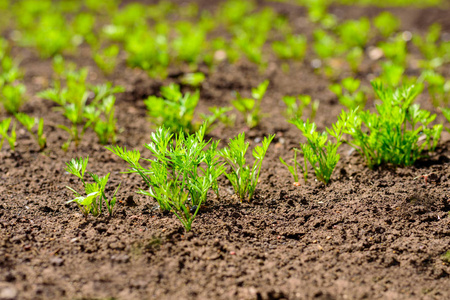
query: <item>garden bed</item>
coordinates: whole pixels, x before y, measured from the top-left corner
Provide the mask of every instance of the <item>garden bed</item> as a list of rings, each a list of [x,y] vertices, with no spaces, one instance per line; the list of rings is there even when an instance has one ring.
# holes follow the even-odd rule
[[[77,149],[60,150],[68,135],[55,126],[65,123],[61,114],[52,110],[53,104],[33,95],[46,87],[52,76],[51,59],[42,60],[32,50],[14,47],[14,56],[22,59],[20,66],[25,72],[24,82],[30,96],[22,111],[44,118],[48,147],[42,152],[24,129],[18,129],[16,152],[11,152],[6,146],[0,153],[0,299],[291,299],[450,299],[450,263],[441,258],[450,248],[449,192],[450,188],[450,137],[444,132],[436,150],[410,167],[381,166],[372,170],[367,168],[362,157],[347,145],[340,146],[341,158],[328,185],[315,181],[312,171],[308,184],[295,185],[289,172],[279,161],[280,156],[286,159],[292,158],[292,149],[304,141],[299,130],[285,120],[281,98],[285,95],[308,94],[321,102],[315,121],[321,131],[334,122],[343,108],[328,88],[330,81],[313,71],[308,55],[303,63],[291,64],[289,72],[284,72],[276,60],[270,60],[264,73],[246,60],[233,64],[221,63],[213,73],[203,66],[206,78],[200,89],[199,112],[206,112],[209,106],[228,106],[235,90],[248,96],[251,89],[267,78],[270,84],[262,103],[262,111],[268,114],[256,128],[248,129],[240,116],[233,128],[218,126],[207,137],[221,140],[220,147],[224,147],[229,139],[244,131],[252,147],[259,144],[263,137],[276,133],[263,164],[260,180],[253,201],[241,203],[226,178],[220,179],[220,199],[211,194],[194,221],[192,230],[187,233],[174,215],[160,213],[152,199],[134,192],[145,185],[138,176],[120,173],[127,169],[126,163],[99,144],[95,133],[88,131]],[[90,68],[89,82],[96,83],[108,80],[125,87],[125,92],[117,95],[116,110],[117,123],[120,129],[117,144],[139,150],[146,156],[143,145],[148,142],[153,129],[149,124],[143,99],[158,93],[160,87],[179,80],[184,67],[171,67],[167,80],[150,79],[144,71],[126,67],[125,61],[121,61],[113,74],[105,77],[92,60],[89,48],[81,45],[78,55],[69,55],[65,59]],[[85,218],[74,203],[66,204],[73,196],[64,186],[80,187],[78,181],[63,169],[71,158],[89,155],[89,169],[101,175],[111,172],[109,185],[113,187],[121,183],[115,215]],[[402,20],[402,29],[423,33],[435,20],[441,23],[443,32],[450,32],[448,10],[436,8],[399,8],[390,10]],[[341,19],[377,15],[382,8],[334,6],[329,10]],[[296,21],[296,30],[311,34],[311,28],[304,24],[306,10],[281,3],[270,5]],[[366,86],[376,71],[375,62],[366,60],[357,76]],[[426,94],[422,94],[418,101],[424,108],[435,111]],[[435,180],[424,180],[426,174],[433,174]],[[443,74],[450,74],[447,64]]]

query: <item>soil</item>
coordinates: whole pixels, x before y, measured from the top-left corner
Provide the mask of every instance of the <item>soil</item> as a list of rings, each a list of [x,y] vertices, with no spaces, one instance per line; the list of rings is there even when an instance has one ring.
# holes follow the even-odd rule
[[[271,81],[262,109],[269,114],[257,128],[248,130],[238,116],[235,128],[218,127],[209,136],[222,140],[222,144],[244,130],[253,147],[266,135],[277,134],[265,160],[255,199],[250,203],[239,203],[226,180],[221,181],[220,199],[211,196],[206,207],[194,221],[192,231],[187,234],[174,216],[160,214],[152,200],[136,194],[136,189],[145,187],[138,177],[119,173],[126,169],[126,164],[97,143],[95,134],[87,132],[79,148],[64,152],[60,148],[67,135],[55,126],[64,122],[63,118],[51,109],[51,103],[31,96],[47,86],[52,74],[50,60],[41,60],[32,50],[14,48],[14,55],[21,58],[30,100],[24,107],[24,112],[44,117],[49,148],[42,153],[24,130],[18,132],[17,150],[12,154],[6,146],[0,153],[0,299],[450,299],[450,265],[440,258],[450,248],[449,179],[450,143],[449,135],[445,133],[435,153],[407,168],[385,166],[372,170],[365,167],[363,160],[346,145],[341,148],[341,159],[328,187],[314,181],[312,172],[309,183],[295,187],[287,170],[279,161],[278,156],[288,159],[301,140],[299,131],[282,117],[281,96],[291,94],[308,94],[321,101],[316,121],[320,130],[331,124],[342,108],[327,88],[330,81],[314,73],[308,57],[303,64],[291,64],[289,73],[285,73],[273,58],[264,74],[250,63],[222,64],[213,72],[208,72],[201,89],[200,112],[213,105],[228,105],[234,90],[246,94],[266,77]],[[178,81],[181,67],[174,67],[168,79],[163,81],[150,79],[143,71],[128,69],[123,61],[113,75],[106,77],[94,66],[88,47],[82,47],[80,53],[68,59],[90,67],[90,82],[111,81],[126,87],[126,92],[118,96],[116,114],[122,131],[117,144],[142,150],[152,130],[147,120],[142,99],[157,92],[162,85]],[[122,182],[115,217],[83,218],[75,204],[65,204],[72,196],[66,185],[80,188],[78,181],[64,171],[64,163],[75,157],[89,155],[89,170],[102,175],[110,171],[110,190]],[[444,32],[450,30],[448,10],[403,8],[390,10],[402,19],[403,29],[424,33],[429,24],[441,20]],[[305,24],[306,11],[283,4],[272,4],[276,9],[289,15],[299,32],[312,32]],[[373,16],[382,10],[377,8],[332,7],[339,18]],[[367,60],[358,76],[366,84],[377,73],[376,63]],[[434,110],[424,93],[419,100],[423,107]],[[436,174],[436,181],[425,181],[422,175]]]

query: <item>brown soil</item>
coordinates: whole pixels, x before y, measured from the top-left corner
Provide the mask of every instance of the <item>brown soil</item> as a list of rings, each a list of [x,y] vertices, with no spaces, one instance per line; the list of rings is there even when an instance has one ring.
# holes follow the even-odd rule
[[[291,176],[278,160],[279,155],[287,159],[301,140],[299,131],[282,117],[280,100],[283,95],[305,93],[321,101],[317,122],[320,129],[331,124],[342,108],[327,88],[329,81],[313,72],[307,59],[302,65],[292,65],[289,74],[283,73],[276,62],[271,62],[263,75],[252,64],[221,65],[214,73],[209,73],[201,91],[200,112],[212,105],[228,105],[233,90],[246,93],[265,78],[272,80],[262,108],[271,114],[255,129],[247,130],[239,117],[235,128],[216,128],[210,137],[224,141],[245,130],[253,146],[264,135],[277,134],[266,158],[256,196],[252,203],[239,203],[231,192],[231,186],[223,179],[220,200],[211,197],[207,206],[194,222],[192,231],[187,234],[174,216],[159,214],[153,201],[134,193],[143,184],[138,177],[118,173],[126,169],[126,164],[99,145],[93,132],[87,133],[80,147],[64,152],[59,148],[67,136],[55,126],[65,121],[58,113],[52,111],[50,103],[31,96],[45,87],[52,74],[49,61],[42,61],[31,50],[15,49],[15,56],[23,58],[21,66],[26,72],[25,79],[30,96],[24,111],[45,118],[49,149],[41,153],[25,131],[19,131],[17,151],[11,154],[6,146],[0,153],[0,297],[15,294],[17,299],[356,299],[450,299],[450,267],[440,256],[450,249],[449,178],[450,145],[449,136],[445,133],[437,152],[409,168],[381,167],[375,170],[366,169],[360,157],[344,145],[341,150],[342,156],[331,183],[327,186],[314,182],[298,187],[293,186]],[[146,118],[142,98],[158,92],[160,85],[179,81],[175,75],[162,82],[150,79],[142,72],[125,68],[124,62],[112,76],[105,78],[91,61],[89,50],[84,48],[72,60],[90,66],[92,83],[109,80],[126,87],[127,92],[118,96],[117,122],[123,130],[117,144],[142,150],[151,130]],[[72,196],[66,185],[79,187],[78,182],[64,171],[64,163],[75,156],[90,156],[89,169],[102,175],[111,171],[110,187],[122,182],[116,216],[84,219],[75,204],[65,204]],[[449,30],[448,11],[436,9],[409,9],[392,10],[401,17],[406,29],[423,32],[430,22],[442,20],[445,30]],[[364,8],[333,8],[341,18],[376,14],[380,9]],[[302,26],[305,15],[304,9],[293,10],[288,6],[277,3],[276,8],[285,11]],[[361,76],[367,86],[373,71],[368,61]],[[436,182],[425,182],[421,175],[435,173],[440,179]],[[432,109],[425,95],[419,100],[424,107]]]

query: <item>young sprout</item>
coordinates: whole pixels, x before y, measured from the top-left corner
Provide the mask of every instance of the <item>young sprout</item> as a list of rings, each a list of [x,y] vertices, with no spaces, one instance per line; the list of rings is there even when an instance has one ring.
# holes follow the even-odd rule
[[[297,157],[298,153],[301,153],[301,150],[294,148],[294,158],[292,159],[293,163],[293,165],[292,166],[285,162],[282,158],[283,157],[279,157],[281,163],[286,166],[293,177],[295,185],[299,185],[299,168],[303,174],[304,182],[307,183],[308,173],[307,161],[305,158],[303,166],[298,162]]]
[[[284,41],[277,41],[272,43],[272,49],[275,53],[279,59],[285,60],[292,59],[299,61],[302,61],[306,52],[307,46],[307,38],[303,35],[288,35]]]
[[[236,193],[242,202],[245,199],[250,202],[252,200],[260,174],[262,163],[269,146],[275,135],[272,135],[263,139],[262,146],[257,146],[253,149],[252,154],[255,160],[253,166],[247,165],[245,155],[249,146],[249,142],[245,142],[245,133],[241,133],[235,138],[230,140],[227,147],[219,151],[219,155],[224,159],[230,168],[230,172],[224,173],[231,183]]]
[[[353,138],[346,142],[353,147],[364,157],[369,168],[386,163],[397,165],[410,166],[418,159],[424,156],[425,150],[433,151],[437,145],[443,128],[442,124],[438,124],[431,127],[430,123],[435,119],[436,115],[432,115],[429,111],[422,110],[418,104],[413,104],[414,100],[422,90],[422,86],[404,86],[395,90],[385,87],[380,80],[374,80],[372,85],[377,96],[382,103],[376,106],[376,112],[352,110],[348,113],[342,112],[341,119],[346,121],[345,133]]]
[[[201,123],[194,121],[194,114],[199,100],[200,94],[198,90],[194,94],[189,93],[183,94],[180,90],[180,86],[172,83],[171,85],[162,87],[161,92],[162,97],[151,96],[143,102],[147,105],[147,112],[152,123],[156,126],[163,126],[175,133],[182,131],[189,134],[195,133],[199,128]],[[206,132],[209,132],[213,127],[217,119],[220,119],[221,115],[230,110],[229,108],[221,108],[223,109],[213,111],[213,115],[202,115],[203,121],[208,121],[204,124],[207,124]]]
[[[261,112],[261,107],[260,109],[262,99],[264,96],[266,91],[269,84],[269,80],[265,80],[264,82],[260,84],[257,88],[252,88],[252,98],[242,98],[239,93],[236,93],[236,99],[231,102],[234,107],[241,113],[243,114],[246,123],[248,127],[252,128],[258,125],[263,116]]]
[[[199,87],[205,79],[206,78],[204,73],[198,72],[194,73],[188,73],[183,75],[181,79],[181,83],[185,85],[188,85],[194,87]]]
[[[119,54],[120,50],[118,46],[116,45],[112,45],[110,46],[105,48],[95,53],[94,58],[94,60],[97,65],[106,75],[110,74],[115,70],[117,63],[117,58]]]
[[[362,91],[358,90],[360,87],[360,80],[349,77],[341,80],[341,85],[336,83],[337,84],[332,84],[329,88],[338,98],[340,103],[346,107],[350,110],[355,109],[359,107],[359,109],[364,109],[366,102],[366,96]]]
[[[43,132],[44,121],[43,118],[35,118],[31,117],[24,113],[17,113],[15,116],[16,118],[26,129],[33,137],[35,139],[39,146],[41,151],[46,147],[46,138]],[[33,127],[35,127],[35,125],[38,125],[36,132],[33,132]]]
[[[26,101],[24,95],[26,91],[25,85],[18,83],[20,84],[6,84],[1,87],[1,92],[0,99],[5,109],[8,113],[13,114],[17,113],[22,105]]]
[[[333,172],[341,156],[337,152],[339,147],[342,143],[343,132],[345,124],[345,120],[340,120],[336,123],[332,125],[332,129],[326,127],[326,132],[318,133],[316,123],[310,123],[308,119],[305,123],[299,119],[292,121],[307,139],[307,143],[303,144],[300,144],[301,152],[303,154],[305,161],[305,167],[301,168],[304,174],[305,183],[307,179],[307,167],[306,162],[307,160],[313,169],[318,180],[327,185],[330,180]],[[298,181],[298,176],[296,177],[293,172],[297,173],[297,166],[298,165],[295,152],[294,161],[294,167],[288,166],[282,159],[281,162],[287,166],[291,173],[293,173],[294,179]],[[337,141],[333,142],[327,138],[329,133]]]
[[[102,206],[104,201],[110,217],[113,215],[113,210],[116,203],[116,195],[120,187],[120,183],[109,201],[104,191],[106,187],[110,173],[103,177],[100,177],[94,173],[88,172],[88,173],[94,181],[94,183],[87,183],[84,178],[88,162],[89,157],[84,158],[80,157],[81,158],[75,158],[66,163],[65,171],[79,178],[83,185],[86,196],[83,196],[74,189],[70,187],[66,186],[69,190],[73,192],[76,197],[73,199],[66,202],[68,203],[75,202],[86,217],[91,213],[95,217],[100,215],[102,211]]]
[[[203,124],[195,134],[186,135],[181,131],[175,136],[169,129],[162,127],[158,128],[151,136],[151,142],[144,146],[152,153],[153,159],[146,159],[150,164],[150,168],[146,168],[140,164],[141,153],[136,150],[128,150],[124,147],[108,147],[106,148],[127,162],[131,168],[127,172],[139,174],[147,186],[149,190],[139,190],[139,193],[154,198],[158,203],[161,210],[170,211],[175,214],[187,231],[191,229],[192,224],[201,206],[206,200],[208,191],[213,190],[218,196],[218,186],[217,179],[225,170],[225,166],[220,162],[217,156],[217,142],[204,141],[207,125]]]
[[[374,25],[384,38],[388,38],[389,37],[397,31],[400,25],[400,20],[390,13],[386,11],[382,12],[378,16],[373,19]]]
[[[5,140],[7,141],[10,147],[10,150],[13,151],[15,150],[16,136],[16,130],[15,132],[16,125],[13,121],[13,125],[11,130],[9,130],[12,119],[11,118],[7,118],[1,121],[0,122],[0,138],[1,136],[0,145],[0,151],[2,148],[3,144]],[[8,131],[10,131],[9,135]]]
[[[310,119],[314,119],[318,109],[320,103],[318,100],[312,101],[310,95],[298,95],[297,97],[293,96],[284,96],[282,99],[286,106],[285,113],[284,111],[285,116],[288,120],[302,118],[304,109],[310,105],[311,109]]]

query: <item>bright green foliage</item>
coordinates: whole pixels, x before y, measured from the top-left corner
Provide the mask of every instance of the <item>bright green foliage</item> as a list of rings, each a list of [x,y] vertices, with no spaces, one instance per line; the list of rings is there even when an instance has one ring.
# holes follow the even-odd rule
[[[413,37],[413,42],[423,55],[425,60],[421,62],[422,67],[429,69],[434,69],[441,66],[446,63],[450,62],[450,41],[441,41],[441,24],[434,24],[430,26],[428,31],[424,38],[419,35],[415,34]]]
[[[398,30],[400,26],[400,20],[389,12],[385,11],[381,13],[378,16],[373,19],[374,25],[377,29],[382,35],[383,37],[388,38]]]
[[[180,86],[175,84],[170,84],[172,85],[161,87],[161,97],[151,96],[143,102],[147,105],[147,112],[152,123],[157,127],[164,126],[175,133],[182,131],[189,134],[196,132],[202,124],[194,121],[195,110],[198,104],[200,94],[198,90],[193,93],[194,94],[188,93],[183,94],[180,90]],[[212,109],[213,115],[208,115],[204,114],[200,116],[206,123],[206,132],[209,132],[213,128],[215,121],[223,119],[223,114],[232,109],[228,108]]]
[[[207,31],[201,27],[188,22],[178,22],[176,25],[176,31],[177,35],[172,44],[173,50],[174,48],[176,58],[180,61],[185,62],[189,64],[195,65],[201,61],[201,56],[206,43],[206,37]]]
[[[342,80],[340,84],[332,84],[329,88],[338,98],[340,103],[346,107],[350,110],[355,109],[359,107],[359,109],[364,109],[366,102],[366,96],[361,90],[357,90],[360,88],[360,80],[352,78],[353,77],[349,77]]]
[[[24,113],[17,113],[15,116],[18,121],[25,127],[27,131],[31,134],[38,144],[40,148],[40,150],[43,150],[46,146],[46,138],[43,132],[44,121],[43,118],[35,118],[31,117]],[[34,129],[35,125],[37,125],[37,129],[36,132],[33,132],[33,127]]]
[[[383,50],[384,56],[393,63],[401,66],[405,66],[406,62],[407,54],[407,45],[404,39],[400,33],[396,36],[391,38],[387,41],[379,43],[379,47]]]
[[[0,151],[2,148],[3,144],[5,140],[7,141],[10,147],[10,150],[13,151],[15,150],[16,136],[16,129],[15,131],[16,125],[14,121],[11,131],[10,129],[10,125],[12,120],[11,118],[7,118],[1,121],[0,122],[0,138],[1,136],[0,145]],[[8,135],[8,131],[10,132]]]
[[[307,160],[313,169],[318,180],[327,185],[330,180],[333,172],[341,156],[336,152],[342,143],[343,132],[344,134],[345,120],[341,120],[332,125],[332,129],[326,128],[326,132],[318,133],[317,128],[315,123],[310,123],[308,119],[306,122],[299,119],[291,121],[302,133],[307,140],[308,143],[300,144],[301,152],[303,154],[305,161],[305,167],[302,169],[304,174],[305,182],[307,178],[307,167],[306,162]],[[294,168],[289,168],[291,172],[296,170],[297,161],[295,156],[294,159]],[[328,134],[334,137],[336,141],[333,142],[328,139]],[[299,178],[294,176],[295,180]]]
[[[440,109],[442,113],[447,120],[449,123],[450,121],[450,108],[443,108],[441,107]],[[450,131],[450,127],[446,127],[446,129],[449,133]]]
[[[116,45],[112,45],[95,53],[93,58],[99,68],[106,74],[111,74],[114,70],[116,68],[117,62],[117,58],[120,51],[119,47]]]
[[[354,47],[359,47],[364,48],[369,40],[370,28],[370,22],[368,18],[364,17],[357,20],[349,20],[344,22],[337,27],[337,33],[341,41],[348,49]]]
[[[406,78],[404,75],[405,69],[403,66],[395,64],[391,62],[386,62],[381,64],[382,70],[381,75],[380,73],[379,80],[385,85],[390,87],[394,87],[399,86],[402,81],[402,80]]]
[[[315,52],[320,58],[325,59],[337,56],[344,52],[343,45],[339,44],[336,38],[325,31],[320,29],[316,29],[313,34],[314,38],[314,42],[313,47]]]
[[[359,69],[364,57],[364,50],[360,47],[352,47],[347,53],[345,58],[350,67],[350,68],[354,73],[358,73]]]
[[[1,92],[0,98],[3,105],[6,111],[12,114],[17,113],[22,105],[26,100],[24,95],[26,91],[26,86],[20,83],[16,83],[14,84],[6,84],[2,87]]]
[[[120,185],[120,183],[109,201],[105,193],[106,185],[108,181],[110,173],[103,177],[99,177],[98,175],[88,172],[88,173],[94,181],[94,183],[87,183],[84,178],[88,162],[89,157],[84,158],[80,157],[71,160],[70,162],[66,163],[67,167],[65,168],[66,172],[74,175],[81,180],[86,196],[83,196],[74,189],[70,187],[66,186],[69,190],[73,192],[76,197],[66,203],[75,202],[86,217],[91,213],[95,217],[100,215],[102,211],[102,206],[104,201],[110,217],[113,215],[113,210],[116,203],[116,195]]]
[[[288,35],[284,41],[277,41],[272,43],[272,48],[275,53],[279,59],[287,60],[288,59],[292,59],[302,61],[305,55],[307,48],[307,41],[305,35]]]
[[[241,133],[235,138],[230,140],[227,147],[219,151],[219,155],[225,160],[230,168],[229,172],[225,173],[226,177],[228,178],[241,201],[242,202],[245,198],[248,202],[252,200],[260,174],[262,163],[269,146],[275,135],[272,135],[263,139],[262,146],[257,146],[253,149],[252,154],[255,160],[253,166],[247,165],[245,155],[249,146],[249,142],[245,142],[245,133]]]
[[[169,50],[168,31],[169,29],[167,24],[162,23],[154,30],[150,30],[147,26],[143,26],[127,34],[125,44],[125,50],[128,55],[127,62],[132,67],[138,67],[148,72],[150,76],[154,77],[163,78],[167,77],[167,70],[170,60]]]
[[[168,129],[161,127],[151,135],[151,142],[144,146],[152,152],[153,159],[145,159],[151,164],[149,169],[140,165],[140,152],[136,150],[128,150],[119,146],[106,148],[127,162],[130,166],[129,173],[138,173],[150,190],[140,190],[138,193],[152,197],[157,201],[162,210],[174,212],[187,231],[191,230],[191,225],[201,206],[206,200],[208,191],[213,190],[218,196],[218,186],[217,179],[225,170],[225,166],[219,162],[217,155],[217,142],[204,141],[206,126],[204,125],[194,134],[186,136],[181,130],[176,137]]]
[[[281,158],[283,157],[279,157],[281,163],[286,166],[293,177],[294,181],[294,183],[298,183],[299,181],[299,168],[303,174],[304,182],[307,183],[308,173],[307,161],[308,160],[304,159],[304,165],[302,165],[298,162],[297,157],[298,153],[301,153],[301,150],[294,148],[294,158],[291,160],[293,161],[293,165],[292,166],[290,165]]]
[[[310,119],[314,119],[318,109],[320,103],[318,100],[312,101],[310,95],[298,95],[297,97],[293,96],[284,96],[282,99],[286,106],[286,109],[284,113],[286,118],[290,120],[294,119],[302,118],[304,109],[310,105],[311,105],[311,110]]]
[[[231,102],[234,107],[241,113],[243,114],[246,124],[251,128],[252,128],[258,125],[262,117],[261,108],[260,109],[262,99],[266,92],[269,83],[267,79],[256,88],[252,88],[252,98],[242,98],[239,93],[236,93],[236,99]]]
[[[194,73],[190,73],[184,74],[182,78],[181,79],[181,83],[185,85],[188,85],[194,87],[199,87],[205,79],[206,78],[204,73],[198,72]]]
[[[442,129],[442,124],[429,126],[436,116],[425,110],[420,109],[419,104],[412,104],[417,96],[422,90],[420,86],[404,86],[395,90],[384,87],[378,80],[371,82],[377,96],[383,103],[376,105],[376,112],[364,111],[358,112],[354,110],[348,113],[343,112],[340,120],[346,120],[347,124],[345,132],[353,137],[348,143],[352,146],[364,157],[369,168],[386,163],[397,165],[410,166],[418,159],[424,156],[423,152],[427,150],[431,151],[435,149],[439,140]]]
[[[432,70],[426,70],[422,72],[419,81],[427,82],[427,89],[432,101],[432,104],[436,107],[448,104],[450,95],[450,80],[448,80],[443,76],[437,73]]]
[[[86,80],[88,73],[87,69],[82,69],[78,71],[72,70],[64,70],[64,62],[57,57],[54,61],[54,68],[56,73],[60,75],[59,79],[55,80],[54,84],[54,88],[43,91],[38,94],[41,98],[53,101],[59,106],[56,109],[62,112],[64,116],[71,122],[70,128],[64,125],[57,126],[69,133],[69,138],[62,148],[66,151],[73,141],[77,147],[87,129],[91,126],[97,134],[101,143],[106,144],[108,141],[115,142],[115,137],[116,129],[114,115],[114,106],[115,98],[111,95],[124,91],[123,87],[119,86],[114,87],[109,83],[102,85],[91,87],[86,84]],[[90,99],[90,94],[94,94],[94,98]],[[66,83],[62,88],[62,81]]]

